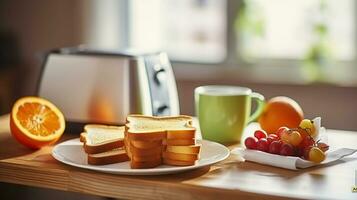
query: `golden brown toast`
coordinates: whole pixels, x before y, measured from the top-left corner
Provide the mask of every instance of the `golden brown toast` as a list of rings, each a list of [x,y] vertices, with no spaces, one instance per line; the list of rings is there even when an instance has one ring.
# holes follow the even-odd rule
[[[103,165],[116,163],[128,161],[129,159],[129,157],[127,155],[125,150],[123,149],[115,149],[107,152],[96,154],[87,154],[88,164],[95,165]]]
[[[148,156],[157,155],[161,155],[164,149],[164,147],[163,146],[159,146],[148,149],[144,149],[133,147],[135,146],[130,145],[130,151],[131,155],[136,156]]]
[[[137,140],[131,140],[130,142],[131,146],[133,146],[137,148],[144,149],[150,149],[155,147],[162,146],[162,140],[147,141]]]
[[[169,152],[175,153],[190,154],[199,154],[201,147],[201,145],[197,144],[196,145],[184,146],[172,146],[168,145],[166,148],[166,151]]]
[[[120,148],[124,146],[124,135],[125,127],[123,126],[120,127],[116,126],[112,126],[98,125],[90,124],[92,125],[88,125],[84,126],[85,132],[81,133],[80,136],[80,140],[83,141],[84,145],[84,149],[86,153],[91,154],[95,154],[104,152],[109,151],[113,149]]]
[[[171,160],[186,161],[191,162],[189,161],[194,161],[199,159],[199,154],[189,154],[175,153],[169,152],[165,151],[167,152],[163,152],[163,158],[166,158]]]
[[[80,141],[83,142],[83,146],[84,150],[87,154],[87,158],[88,164],[96,165],[100,165],[111,164],[121,162],[128,161],[129,159],[124,148],[124,135],[125,127],[111,126],[93,124],[89,124],[84,127],[85,130],[86,131],[80,134]]]
[[[168,163],[173,163],[182,166],[193,165],[198,158],[200,146],[195,146],[196,143],[195,138],[195,129],[192,125],[192,117],[182,115],[174,117],[155,117],[139,115],[129,115],[127,118],[127,123],[125,126],[125,146],[127,153],[131,159],[131,168],[146,168],[155,167],[162,164],[162,159],[168,160]],[[171,151],[167,152],[166,147],[169,147]],[[181,148],[183,147],[187,146],[189,147]]]
[[[158,166],[162,164],[162,159],[160,158],[161,159],[151,161],[139,162],[135,161],[131,161],[130,164],[131,168],[134,169],[140,169],[153,168]]]
[[[177,134],[181,135],[182,134],[189,134],[185,132],[189,132],[192,136],[196,129],[192,125],[192,117],[183,115],[178,116],[174,117],[155,117],[140,115],[128,115],[127,117],[126,132],[129,139],[138,140],[155,140],[166,139],[167,132],[170,132],[171,137]]]
[[[192,161],[188,161],[172,160],[167,158],[163,158],[163,163],[167,165],[182,166],[190,166],[195,164],[196,160]]]
[[[194,145],[196,144],[196,140],[194,139],[168,139],[163,142],[167,145],[178,146],[183,146]]]

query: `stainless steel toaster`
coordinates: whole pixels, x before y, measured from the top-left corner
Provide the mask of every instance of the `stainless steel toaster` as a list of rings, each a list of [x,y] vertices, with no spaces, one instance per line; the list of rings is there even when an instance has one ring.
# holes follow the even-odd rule
[[[138,53],[122,52],[104,51],[76,48],[63,48],[51,51],[47,54],[44,60],[41,74],[37,89],[38,96],[45,98],[49,100],[59,107],[65,116],[66,120],[70,122],[91,123],[125,124],[127,114],[141,114],[158,116],[167,115],[179,115],[179,105],[176,85],[174,75],[168,57],[165,53]]]

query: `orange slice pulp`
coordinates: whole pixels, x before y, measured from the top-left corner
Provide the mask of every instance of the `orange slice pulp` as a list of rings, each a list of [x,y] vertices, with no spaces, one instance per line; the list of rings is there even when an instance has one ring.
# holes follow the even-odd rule
[[[33,149],[38,149],[46,145],[51,144],[55,142],[60,138],[64,131],[65,127],[65,122],[64,117],[60,110],[53,104],[47,100],[37,97],[23,97],[15,102],[11,112],[10,121],[10,127],[12,135],[21,143],[26,146]]]

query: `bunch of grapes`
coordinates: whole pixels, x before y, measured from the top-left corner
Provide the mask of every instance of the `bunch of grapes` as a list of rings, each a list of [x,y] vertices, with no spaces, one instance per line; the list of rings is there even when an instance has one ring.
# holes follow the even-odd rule
[[[313,162],[319,163],[323,161],[326,157],[325,152],[329,149],[328,145],[324,143],[313,139],[316,135],[316,131],[312,120],[305,119],[301,121],[301,122],[298,128],[290,129],[286,127],[280,127],[275,133],[267,135],[266,131],[260,130],[254,131],[254,137],[249,137],[245,139],[245,145],[248,149],[252,149],[274,154],[285,156],[295,156],[300,157]]]

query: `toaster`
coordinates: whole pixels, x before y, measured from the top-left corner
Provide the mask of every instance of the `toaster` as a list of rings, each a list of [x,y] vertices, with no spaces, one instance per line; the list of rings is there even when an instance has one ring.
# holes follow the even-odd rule
[[[166,53],[140,53],[129,51],[108,51],[78,48],[62,48],[51,51],[47,53],[43,62],[40,78],[38,82],[37,95],[53,102],[63,113],[67,122],[82,123],[88,123],[125,124],[127,114],[140,114],[158,116],[179,115],[179,104],[176,85],[174,76],[170,62]]]

